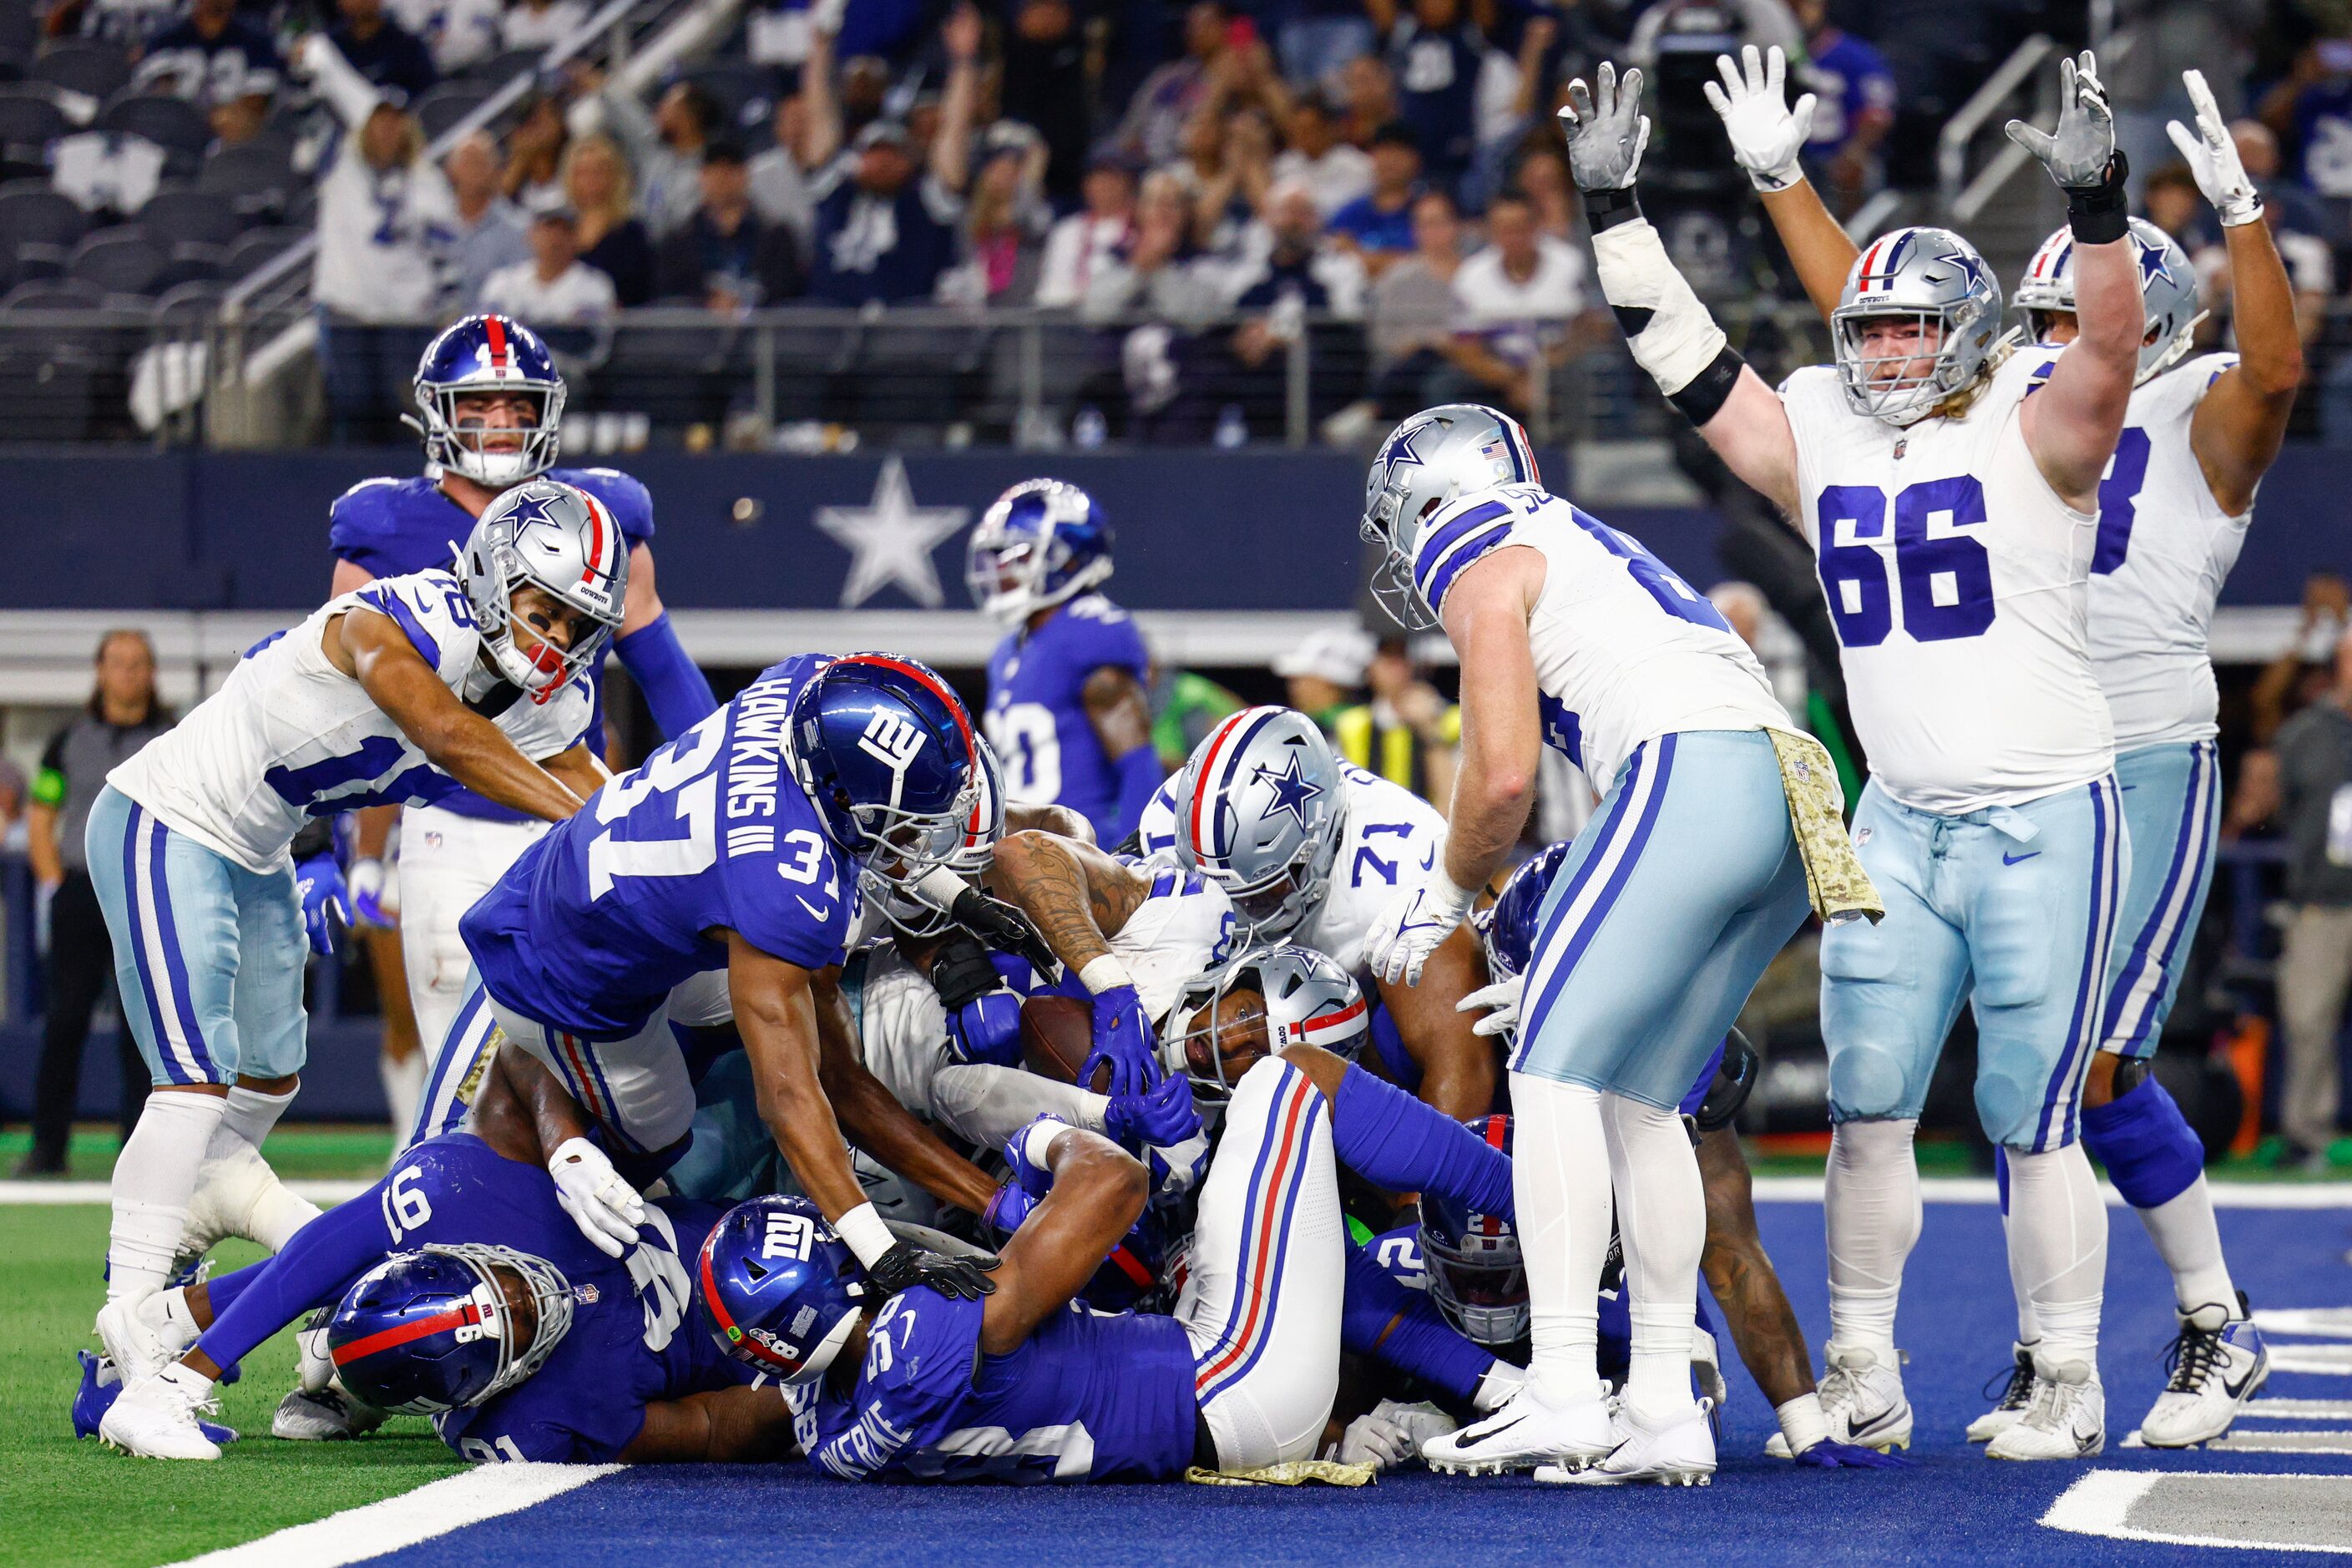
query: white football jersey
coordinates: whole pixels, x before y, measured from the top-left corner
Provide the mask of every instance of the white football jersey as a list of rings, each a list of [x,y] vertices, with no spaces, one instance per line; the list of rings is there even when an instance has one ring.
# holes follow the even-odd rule
[[[222,686],[178,723],[110,773],[109,783],[176,830],[257,874],[284,863],[290,842],[308,819],[378,805],[431,801],[458,787],[432,764],[354,679],[334,668],[320,644],[328,622],[354,608],[369,608],[392,617],[452,693],[461,695],[478,656],[480,638],[466,592],[449,572],[433,571],[380,579],[329,602],[299,625],[252,647]],[[585,733],[593,710],[587,678],[583,674],[541,705],[519,696],[492,721],[526,757],[541,762],[572,748]]]
[[[1396,888],[1411,885],[1437,864],[1446,832],[1444,819],[1433,805],[1403,786],[1352,764],[1340,763],[1344,790],[1340,835],[1328,883],[1320,902],[1308,910],[1288,940],[1326,954],[1353,974],[1361,968],[1364,937]],[[1160,863],[1174,864],[1177,828],[1174,805],[1175,777],[1171,776],[1143,811],[1139,830],[1142,850]]]
[[[2090,580],[2089,636],[2094,670],[2109,705],[2117,751],[2215,737],[2218,695],[2207,639],[2220,591],[2242,548],[2251,511],[2229,516],[2216,500],[2190,445],[2190,422],[2214,380],[2238,362],[2234,353],[2212,353],[2187,361],[2134,390],[2124,431],[2100,492],[2101,508]]]
[[[1149,895],[1109,942],[1111,951],[1127,968],[1145,1015],[1157,1026],[1166,1019],[1183,983],[1224,963],[1231,956],[1235,917],[1225,893],[1198,875],[1161,862],[1147,861],[1137,868],[1153,877]]]
[[[1795,441],[1801,528],[1811,542],[1839,638],[1850,706],[1876,784],[1900,804],[1948,815],[2026,802],[2096,778],[2113,767],[2112,725],[2088,653],[2088,585],[2096,518],[2070,509],[2043,479],[2022,437],[2019,409],[2046,374],[2048,355],[2011,354],[1963,416],[1928,418],[1903,430],[1848,409],[1833,365],[1798,370],[1780,389]]]
[[[1622,763],[1639,745],[1664,734],[1693,731],[1794,728],[1759,661],[1710,603],[1633,539],[1533,484],[1513,483],[1474,492],[1433,513],[1418,529],[1412,549],[1414,581],[1423,599],[1442,613],[1446,594],[1462,571],[1494,549],[1514,544],[1532,547],[1545,555],[1548,574],[1528,625],[1545,740],[1582,769],[1597,794],[1607,795]]]

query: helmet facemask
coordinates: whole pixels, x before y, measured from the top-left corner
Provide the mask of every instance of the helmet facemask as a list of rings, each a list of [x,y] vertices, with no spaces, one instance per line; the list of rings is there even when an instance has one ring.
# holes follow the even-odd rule
[[[1982,317],[1982,308],[1972,299],[1938,309],[1886,309],[1876,306],[1841,306],[1833,314],[1838,371],[1849,406],[1855,412],[1897,426],[1917,421],[1975,380],[1976,369],[1964,363],[1957,349],[1962,335]],[[1924,340],[1932,327],[1935,346],[1909,348],[1898,354],[1872,354],[1864,339],[1871,325],[1892,321],[1911,321]],[[1895,374],[1881,378],[1876,372],[1888,364],[1898,367]],[[1927,363],[1924,373],[1914,368],[1920,361]]]
[[[976,883],[990,869],[993,847],[1004,831],[1004,807],[1000,772],[993,752],[985,740],[975,734],[974,741],[979,761],[979,790],[965,819],[958,846],[940,862],[967,883]],[[861,892],[879,908],[897,931],[910,938],[926,939],[944,934],[955,924],[951,912],[937,904],[912,879],[890,878],[862,865],[859,872]]]
[[[560,427],[566,390],[561,381],[511,379],[497,382],[416,383],[415,393],[427,460],[495,490],[503,490],[552,468],[560,452]],[[527,426],[490,426],[458,407],[462,399],[522,393],[537,401],[535,423]],[[509,436],[520,437],[511,450],[486,450],[484,443]]]
[[[1100,584],[1110,575],[1113,562],[1106,555],[1078,569],[1057,585],[1048,586],[1054,577],[1068,567],[1076,552],[1056,524],[1084,522],[1091,505],[1083,492],[1056,481],[1033,481],[1014,488],[992,507],[971,534],[967,547],[966,583],[974,602],[988,617],[1009,628],[1038,611],[1058,605]],[[1042,497],[1044,511],[1024,515],[1016,525],[1010,518],[1013,501]]]
[[[1237,938],[1247,945],[1262,947],[1285,942],[1322,898],[1336,858],[1339,835],[1338,813],[1324,813],[1322,832],[1306,837],[1286,861],[1251,882],[1242,882],[1234,871],[1203,859],[1197,864],[1201,876],[1224,891],[1234,910]]]
[[[1500,1234],[1467,1236],[1458,1245],[1438,1236],[1425,1223],[1419,1238],[1428,1276],[1428,1293],[1444,1317],[1467,1338],[1489,1349],[1510,1345],[1528,1336],[1530,1314],[1526,1272],[1518,1243],[1507,1226],[1497,1223]]]
[[[467,1243],[426,1245],[423,1251],[449,1257],[466,1265],[478,1282],[468,1301],[480,1321],[454,1331],[460,1343],[480,1336],[499,1342],[498,1370],[490,1381],[464,1403],[476,1408],[527,1380],[544,1365],[568,1332],[573,1316],[573,1296],[568,1280],[551,1263],[502,1246]],[[429,1403],[419,1401],[399,1407],[401,1414],[436,1415],[440,1407],[418,1408]],[[528,1307],[529,1322],[522,1321],[521,1307]]]
[[[1244,954],[1219,969],[1193,978],[1181,987],[1162,1037],[1162,1059],[1169,1072],[1182,1071],[1190,1079],[1195,1103],[1221,1105],[1230,1100],[1238,1079],[1271,1051],[1266,999],[1257,986],[1250,954]]]
[[[478,531],[465,551],[464,574],[480,636],[482,652],[500,677],[540,704],[550,700],[598,658],[625,615],[625,595],[605,592],[591,582],[552,581],[531,565],[516,547],[511,527]],[[560,648],[539,628],[526,624],[515,603],[519,589],[533,586],[584,620],[590,629],[575,635],[570,647]],[[616,575],[625,580],[625,552]]]

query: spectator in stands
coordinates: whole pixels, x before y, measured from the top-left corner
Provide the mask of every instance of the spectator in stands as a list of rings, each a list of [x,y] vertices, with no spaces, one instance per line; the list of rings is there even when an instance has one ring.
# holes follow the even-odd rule
[[[1230,30],[1245,25],[1232,21],[1225,6],[1215,0],[1198,0],[1185,11],[1182,57],[1153,70],[1138,89],[1117,133],[1123,144],[1147,167],[1160,167],[1178,156],[1184,126],[1211,92],[1213,69],[1226,51]]]
[[[1367,0],[1367,8],[1384,38],[1385,53],[1398,88],[1399,117],[1414,131],[1428,175],[1450,187],[1467,169],[1476,144],[1476,92],[1486,46],[1476,27],[1465,15],[1461,0],[1410,0],[1409,9],[1401,8],[1396,0]]]
[[[1414,665],[1403,637],[1383,637],[1364,673],[1370,701],[1341,711],[1332,720],[1332,736],[1339,752],[1347,761],[1411,790],[1444,812],[1450,805],[1459,752],[1461,718],[1458,707],[1446,701]]]
[[[730,313],[793,298],[803,292],[803,276],[790,231],[762,224],[751,203],[749,172],[741,147],[731,141],[719,140],[706,145],[700,174],[701,202],[694,213],[661,242],[656,261],[656,293],[665,300],[692,300],[715,311]]]
[[[1373,135],[1370,147],[1371,184],[1369,192],[1340,208],[1330,219],[1329,229],[1339,243],[1358,256],[1369,275],[1374,278],[1411,251],[1413,245],[1412,203],[1418,191],[1422,163],[1419,141],[1414,132],[1402,121],[1391,121]]]
[[[1554,125],[1546,125],[1530,132],[1521,142],[1507,184],[1527,198],[1536,216],[1538,230],[1547,237],[1567,242],[1574,240],[1580,204],[1568,166],[1564,143]]]
[[[1339,718],[1356,700],[1378,646],[1373,636],[1358,626],[1346,626],[1313,633],[1294,648],[1275,658],[1271,671],[1286,681],[1286,702],[1316,721],[1329,735]]]
[[[2298,52],[2290,73],[2264,94],[2257,108],[2259,118],[2294,152],[2296,177],[2304,185],[2326,197],[2352,196],[2352,36],[2319,37]],[[2248,170],[2260,182],[2265,177]]]
[[[780,98],[775,108],[772,130],[775,144],[755,154],[749,163],[752,199],[763,222],[789,229],[805,259],[814,222],[814,205],[807,172],[799,160],[806,132],[806,100],[794,94]]]
[[[1380,56],[1367,54],[1349,60],[1340,72],[1341,128],[1344,139],[1357,147],[1369,149],[1377,132],[1398,118],[1394,78]]]
[[[175,0],[58,0],[47,9],[42,30],[47,37],[82,37],[117,43],[133,50],[169,25],[176,6]]]
[[[830,303],[846,305],[928,300],[956,258],[958,221],[978,91],[976,58],[983,35],[978,12],[966,4],[951,15],[941,32],[950,60],[940,129],[920,177],[903,125],[877,119],[858,132],[846,155],[839,155],[843,123],[829,76],[834,39],[818,27],[803,78],[808,103],[808,142],[802,159],[806,166],[824,168],[813,189],[815,209],[812,294]]]
[[[588,21],[591,12],[585,0],[510,0],[501,18],[499,45],[504,50],[548,50],[575,33]]]
[[[692,81],[678,81],[664,90],[649,114],[633,93],[607,85],[592,100],[601,109],[604,126],[618,138],[630,161],[635,180],[638,213],[657,240],[687,222],[700,204],[700,172],[706,148],[723,118],[716,99],[705,89]]]
[[[580,261],[576,214],[559,199],[544,200],[531,214],[527,234],[530,258],[495,272],[486,280],[475,309],[512,316],[541,331],[559,353],[577,353],[583,345],[580,335],[562,333],[562,329],[609,329],[617,309],[617,298],[611,276]]]
[[[97,650],[95,685],[83,710],[50,741],[41,758],[28,817],[26,847],[36,881],[49,897],[49,935],[43,1046],[35,1094],[31,1148],[13,1173],[18,1178],[64,1175],[83,1055],[92,1016],[113,974],[111,942],[88,870],[83,835],[89,814],[111,768],[127,760],[174,721],[156,696],[154,653],[145,635],[133,629],[106,633]],[[145,1098],[149,1077],[127,1026],[119,1030],[120,1118],[126,1138]]]
[[[1232,279],[1237,309],[1268,309],[1284,300],[1293,300],[1305,310],[1354,319],[1361,315],[1366,276],[1360,261],[1349,247],[1326,239],[1311,190],[1301,181],[1276,185],[1266,195],[1264,219],[1254,226],[1243,247],[1247,258]]]
[[[1353,444],[1443,397],[1444,388],[1433,384],[1450,363],[1458,309],[1453,287],[1462,263],[1463,226],[1450,197],[1432,190],[1413,202],[1414,249],[1412,255],[1384,270],[1370,287],[1367,316],[1373,370],[1370,398],[1353,407],[1354,419],[1325,433],[1339,444]]]
[[[1083,184],[1084,208],[1056,222],[1047,238],[1034,301],[1041,307],[1061,309],[1075,308],[1087,298],[1096,278],[1131,248],[1136,239],[1137,181],[1132,159],[1118,143],[1106,142],[1090,161]]]
[[[1841,29],[1829,20],[1826,0],[1791,0],[1796,18],[1806,33],[1808,59],[1799,71],[1803,89],[1816,94],[1816,106],[1804,156],[1816,171],[1816,181],[1832,210],[1843,216],[1855,210],[1882,180],[1877,150],[1894,125],[1897,87],[1884,55],[1869,43]]]
[[[433,86],[439,76],[425,43],[385,15],[383,0],[336,0],[339,20],[327,36],[339,53],[365,81],[379,89],[396,89],[410,103]]]
[[[2306,575],[2298,626],[2293,637],[2260,674],[2249,693],[2251,738],[2257,746],[2269,746],[2286,720],[2323,697],[2333,679],[2335,647],[2352,626],[2352,585],[2336,571],[2315,571]],[[2252,818],[2259,822],[2269,815],[2267,808]]]
[[[2241,120],[2231,125],[2232,137],[2247,173],[2265,195],[2263,214],[2294,289],[2298,331],[2305,345],[2315,344],[2326,322],[2326,305],[2335,289],[2334,250],[2326,237],[2333,227],[2324,208],[2308,194],[2277,179],[2282,162],[2278,142],[2267,125],[2256,120]],[[2231,269],[2219,229],[2210,229],[2192,255],[2211,317],[2208,331],[2227,342],[2231,300]]]
[[[1212,353],[1188,380],[1193,415],[1206,430],[1211,416],[1221,429],[1237,408],[1250,436],[1265,439],[1282,434],[1288,417],[1288,364],[1290,351],[1310,332],[1307,316],[1333,315],[1351,321],[1360,315],[1365,274],[1354,253],[1325,239],[1312,194],[1302,183],[1278,186],[1268,195],[1263,225],[1244,244],[1250,257],[1228,286],[1239,288],[1233,306],[1241,318],[1222,342],[1222,355]],[[1319,400],[1310,381],[1309,402],[1337,403],[1328,378]],[[1321,354],[1309,355],[1309,377],[1330,369]]]
[[[561,100],[552,93],[541,93],[529,100],[517,124],[508,136],[502,186],[509,197],[524,202],[543,194],[564,195],[562,174],[570,136]]]
[[[500,47],[501,0],[389,0],[393,20],[425,44],[437,71],[444,76],[457,73],[495,54]]]
[[[1030,126],[1041,135],[1048,158],[1043,189],[1059,205],[1079,197],[1093,134],[1092,88],[1087,76],[1086,46],[1072,0],[1016,0],[1001,41],[1000,112],[1009,120]]]
[[[580,260],[612,278],[620,305],[626,309],[649,302],[654,289],[655,253],[645,226],[634,214],[630,170],[618,146],[608,137],[597,132],[572,141],[563,157],[560,182],[562,195],[576,216]]]
[[[472,309],[490,274],[530,260],[533,249],[525,237],[523,211],[503,195],[500,155],[496,139],[487,130],[478,129],[463,136],[444,161],[443,169],[454,197],[455,212],[449,261],[455,274],[457,297],[465,309]]]
[[[1378,39],[1360,0],[1292,0],[1276,28],[1276,40],[1283,73],[1292,81],[1318,88],[1336,77],[1349,62],[1373,52]]]
[[[1253,105],[1234,111],[1219,121],[1204,110],[1195,121],[1204,123],[1214,154],[1212,169],[1204,174],[1198,163],[1177,165],[1178,172],[1192,178],[1195,238],[1203,248],[1234,265],[1242,261],[1241,250],[1248,232],[1267,201],[1275,183],[1271,172],[1276,144],[1272,124],[1263,110]]]
[[[1097,320],[1131,311],[1185,327],[1196,326],[1221,305],[1217,283],[1193,239],[1192,204],[1180,179],[1163,169],[1149,174],[1141,184],[1130,238],[1101,253],[1085,279],[1079,299],[1082,314]],[[1128,365],[1131,384],[1138,366]]]
[[[2207,238],[2201,232],[2201,219],[2208,211],[2189,166],[2176,160],[2155,168],[2146,175],[2143,192],[2144,216],[2193,254]]]
[[[1587,309],[1585,279],[1588,264],[1581,250],[1538,232],[1533,209],[1524,197],[1512,192],[1496,199],[1487,215],[1489,245],[1465,262],[1453,281],[1458,313],[1454,362],[1487,400],[1498,399],[1515,413],[1530,408],[1537,377],[1563,360],[1570,346],[1569,324]]]
[[[1287,122],[1288,146],[1273,160],[1271,174],[1276,181],[1299,181],[1308,187],[1327,221],[1348,205],[1369,193],[1373,184],[1370,155],[1340,139],[1339,121],[1327,100],[1311,91],[1296,99]]]
[[[282,61],[267,30],[237,16],[234,0],[193,0],[188,16],[152,40],[133,76],[133,85],[139,89],[168,90],[204,108],[216,133],[226,142],[245,142],[258,131],[282,79]]]
[[[1043,190],[1050,153],[1034,130],[1017,121],[1000,119],[983,134],[962,226],[962,258],[959,266],[943,279],[939,292],[944,301],[972,306],[1019,306],[1030,304],[1038,291],[1052,216]]]

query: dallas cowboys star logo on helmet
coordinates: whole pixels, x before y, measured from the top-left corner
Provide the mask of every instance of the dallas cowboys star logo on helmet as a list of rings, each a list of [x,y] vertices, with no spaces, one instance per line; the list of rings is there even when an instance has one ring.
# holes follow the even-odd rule
[[[1433,426],[1423,425],[1401,429],[1392,437],[1381,457],[1384,486],[1393,479],[1396,468],[1402,464],[1422,465],[1423,460],[1412,446],[1413,440]]]
[[[2169,280],[2172,277],[2165,249],[2162,246],[2151,244],[2134,232],[2131,237],[2137,254],[2143,290],[2154,279],[2160,278]]]
[[[1936,260],[1957,268],[1969,280],[1972,287],[1983,281],[1983,265],[1979,258],[1956,248],[1938,256]]]
[[[526,494],[517,500],[508,510],[507,517],[514,532],[519,535],[530,523],[538,522],[560,527],[548,510],[549,502],[555,497],[551,494]]]
[[[1272,768],[1260,766],[1254,776],[1271,784],[1275,799],[1263,815],[1266,817],[1285,812],[1292,815],[1303,831],[1309,827],[1307,808],[1309,803],[1325,793],[1323,785],[1303,776],[1301,757],[1294,751],[1287,758],[1286,770],[1278,774]]]

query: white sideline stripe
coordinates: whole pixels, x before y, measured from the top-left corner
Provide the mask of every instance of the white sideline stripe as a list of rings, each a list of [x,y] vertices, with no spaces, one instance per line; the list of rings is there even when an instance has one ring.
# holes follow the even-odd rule
[[[2273,1344],[2269,1347],[2273,1370],[2305,1374],[2340,1376],[2352,1375],[2352,1345]]]
[[[629,1467],[618,1465],[571,1465],[535,1463],[482,1464],[406,1493],[278,1531],[252,1542],[194,1557],[172,1568],[336,1568],[423,1542],[473,1523],[528,1509]]]
[[[2304,1335],[2329,1338],[2352,1338],[2352,1309],[2331,1308],[2327,1309],[2260,1309],[2252,1315],[2256,1325],[2264,1334]]]
[[[0,1181],[0,1205],[47,1206],[110,1204],[110,1185],[105,1182]],[[365,1192],[375,1184],[371,1181],[298,1181],[285,1184],[297,1195],[323,1206],[341,1203]]]
[[[2094,1469],[2081,1478],[2058,1497],[2039,1521],[2042,1526],[2078,1534],[2166,1544],[2340,1554],[2344,1548],[2306,1542],[2271,1542],[2148,1531],[2126,1523],[2130,1509],[2159,1483],[2175,1478],[2225,1474],[2234,1480],[2316,1482],[2352,1485],[2352,1478],[2342,1475]]]

